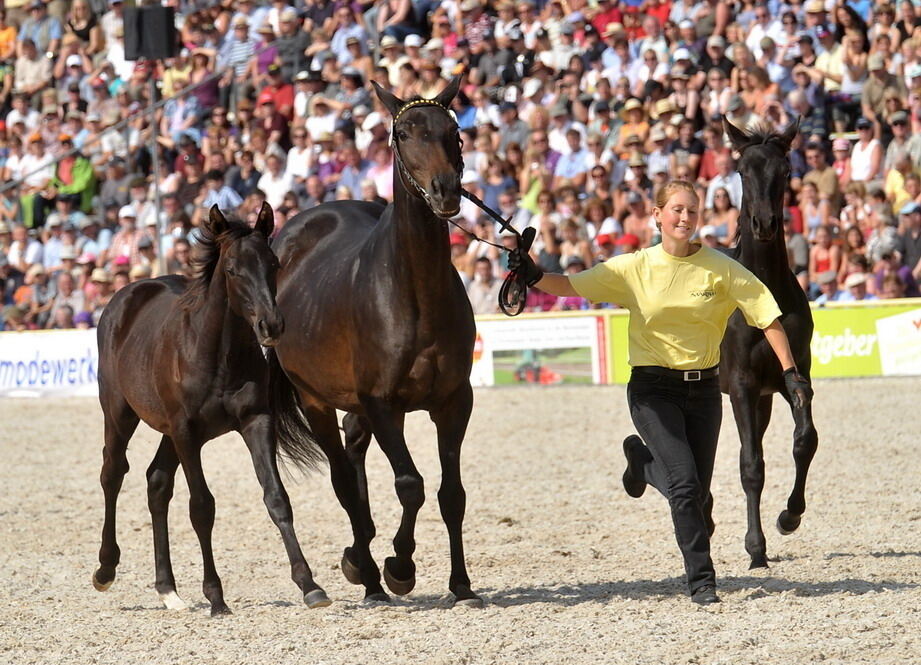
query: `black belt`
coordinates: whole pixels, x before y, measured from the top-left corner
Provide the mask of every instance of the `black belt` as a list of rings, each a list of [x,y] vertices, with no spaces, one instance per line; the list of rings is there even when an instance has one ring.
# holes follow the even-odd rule
[[[642,374],[649,374],[687,382],[714,378],[719,375],[719,367],[717,366],[702,370],[680,370],[672,369],[656,366],[636,366],[631,371]]]

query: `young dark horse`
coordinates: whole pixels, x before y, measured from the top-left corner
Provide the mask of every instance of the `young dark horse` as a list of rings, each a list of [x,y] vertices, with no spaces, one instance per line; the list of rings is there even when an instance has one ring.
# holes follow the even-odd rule
[[[227,222],[215,205],[203,226],[198,278],[191,282],[179,275],[139,281],[120,290],[107,307],[99,323],[99,394],[106,424],[101,481],[105,496],[105,520],[94,586],[103,591],[111,585],[120,556],[115,531],[117,497],[128,466],[125,451],[140,419],[164,435],[147,473],[149,507],[152,515],[157,591],[169,609],[184,609],[187,605],[178,597],[170,559],[167,516],[177,468],[181,462],[190,490],[190,517],[201,546],[204,564],[203,592],[211,603],[211,615],[229,613],[213,558],[211,539],[215,508],[202,471],[200,452],[204,442],[232,430],[240,432],[251,454],[269,514],[281,533],[290,561],[293,578],[310,607],[329,605],[329,599],[314,581],[294,533],[292,511],[277,469],[274,421],[267,398],[267,367],[260,345],[272,346],[283,332],[284,324],[275,304],[275,281],[278,263],[267,242],[273,227],[273,210],[264,203],[254,231],[241,222]]]
[[[790,404],[795,424],[793,454],[796,469],[794,486],[785,509],[780,514],[776,524],[780,533],[786,535],[797,529],[805,509],[805,486],[808,470],[817,448],[817,433],[812,420],[811,399],[791,400],[787,397],[779,364],[760,330],[748,326],[740,313],[736,312],[730,319],[721,348],[721,389],[729,394],[741,442],[740,471],[747,502],[748,522],[745,545],[751,559],[751,568],[767,567],[766,544],[760,517],[760,500],[764,482],[763,438],[771,417],[773,393],[781,393]],[[782,225],[783,215],[782,202],[790,171],[786,155],[798,130],[798,122],[794,122],[781,135],[762,128],[746,134],[724,119],[724,126],[735,150],[742,154],[738,166],[743,182],[743,196],[739,220],[738,243],[732,255],[758,277],[772,292],[782,312],[781,322],[786,332],[799,372],[808,380],[811,366],[810,344],[814,325],[807,298],[790,269]]]
[[[277,410],[280,448],[294,459],[319,447],[328,457],[334,489],[352,524],[354,543],[345,549],[341,568],[350,582],[364,585],[368,600],[389,600],[368,546],[375,533],[368,502],[364,458],[372,433],[391,463],[404,516],[393,542],[395,556],[385,559],[384,578],[394,594],[406,594],[415,586],[414,531],[416,516],[424,500],[423,479],[413,463],[403,433],[405,412],[427,410],[436,427],[443,476],[438,498],[450,541],[451,568],[449,587],[458,603],[480,604],[467,575],[461,538],[466,496],[461,482],[460,451],[472,406],[472,392],[469,380],[475,331],[471,307],[450,258],[447,219],[457,214],[460,204],[462,162],[457,124],[447,110],[460,85],[456,79],[436,99],[403,101],[376,86],[376,93],[393,117],[394,202],[388,206],[350,201],[327,203],[300,214],[288,222],[273,245],[281,261],[277,301],[286,321],[286,330],[269,356],[271,380]],[[343,423],[346,441],[343,449],[335,409],[349,412]]]

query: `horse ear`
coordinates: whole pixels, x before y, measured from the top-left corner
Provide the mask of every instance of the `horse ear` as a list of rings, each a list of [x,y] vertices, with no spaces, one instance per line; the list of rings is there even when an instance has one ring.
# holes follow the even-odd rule
[[[380,86],[376,81],[371,81],[377,96],[390,113],[392,117],[395,117],[399,110],[404,106],[405,102]]]
[[[784,153],[789,152],[792,143],[799,131],[800,124],[802,119],[801,116],[797,116],[788,126],[780,136],[780,140],[782,141],[784,148]]]
[[[741,152],[747,145],[750,137],[742,130],[737,127],[727,119],[724,114],[722,117],[722,122],[724,130],[728,135],[734,151]]]
[[[270,237],[274,230],[275,223],[273,210],[269,203],[264,200],[255,224],[255,230],[261,234],[267,239]]]
[[[461,76],[455,76],[444,90],[436,96],[433,101],[446,108],[448,108],[459,91],[461,80]]]
[[[208,217],[204,221],[206,231],[208,231],[212,237],[216,238],[229,229],[226,219],[216,204],[211,207]]]

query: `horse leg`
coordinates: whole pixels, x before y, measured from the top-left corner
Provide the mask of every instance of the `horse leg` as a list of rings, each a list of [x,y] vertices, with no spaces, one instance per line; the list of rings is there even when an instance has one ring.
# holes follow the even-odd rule
[[[465,382],[451,398],[430,415],[437,428],[440,461],[442,470],[442,483],[438,493],[438,498],[442,516],[448,530],[451,562],[451,571],[448,588],[455,594],[455,604],[482,606],[482,601],[472,590],[465,563],[462,529],[465,511],[466,495],[461,479],[460,452],[472,408],[473,396],[470,384]]]
[[[169,504],[173,495],[175,475],[179,462],[172,440],[168,436],[164,435],[154,458],[147,471],[148,491],[148,505],[151,516],[154,546],[155,570],[155,587],[161,600],[169,610],[188,610],[188,605],[178,596],[171,562],[168,529],[168,516]]]
[[[212,535],[215,513],[215,502],[205,480],[201,462],[201,444],[188,438],[173,437],[176,444],[176,451],[180,458],[190,492],[189,509],[190,519],[199,541],[203,560],[203,580],[202,589],[205,596],[211,603],[211,617],[232,613],[224,601],[222,585],[215,566],[212,544]]]
[[[741,479],[747,502],[747,512],[748,522],[745,543],[746,550],[751,557],[750,568],[768,567],[766,553],[766,541],[761,524],[760,501],[765,479],[762,440],[770,419],[772,395],[760,396],[756,389],[748,388],[740,396],[732,392],[731,401],[741,441],[740,462]]]
[[[116,538],[116,508],[118,495],[125,475],[129,469],[126,453],[128,443],[139,422],[139,417],[123,399],[113,405],[110,400],[102,399],[105,420],[104,423],[104,437],[103,462],[100,478],[105,500],[105,515],[99,554],[100,565],[93,575],[93,586],[100,591],[106,591],[114,580],[121,553]]]
[[[370,539],[369,534],[373,534],[373,525],[370,526],[370,512],[362,509],[356,473],[341,443],[337,419],[334,411],[309,407],[302,409],[316,440],[328,458],[332,483],[336,495],[349,517],[353,532],[353,548],[347,548],[342,561],[343,572],[350,582],[364,584],[366,591],[365,600],[388,602],[389,598],[381,585],[381,574],[370,552]],[[357,566],[358,572],[357,579],[349,566]]]
[[[398,595],[405,595],[414,588],[416,568],[412,558],[416,546],[414,532],[417,515],[425,499],[423,478],[415,466],[407,447],[403,433],[404,414],[393,409],[384,400],[370,397],[362,400],[375,437],[390,462],[395,478],[395,490],[403,509],[401,522],[393,541],[395,556],[386,558],[384,568],[384,578],[391,591]]]
[[[376,531],[370,511],[365,462],[366,453],[371,440],[371,430],[370,423],[365,419],[357,415],[349,413],[343,419],[343,428],[345,436],[345,446],[346,454],[355,470],[357,483],[358,505],[365,521],[367,530],[365,536],[369,542],[375,537]],[[354,553],[355,542],[352,547],[345,548],[341,564],[343,572],[348,580],[354,584],[361,584],[361,579],[356,557]]]
[[[798,409],[791,404],[791,408],[795,424],[793,454],[795,465],[795,479],[793,488],[787,502],[787,509],[781,512],[777,521],[778,531],[783,535],[789,535],[799,527],[802,515],[805,510],[805,487],[808,471],[817,449],[818,437],[812,417],[811,400]]]
[[[322,588],[317,585],[303,554],[294,530],[292,509],[289,498],[278,473],[274,425],[269,414],[261,414],[253,417],[243,424],[241,432],[245,442],[250,451],[256,474],[263,491],[263,499],[270,516],[280,533],[290,562],[292,579],[302,592],[305,603],[311,608],[330,606],[331,602]]]

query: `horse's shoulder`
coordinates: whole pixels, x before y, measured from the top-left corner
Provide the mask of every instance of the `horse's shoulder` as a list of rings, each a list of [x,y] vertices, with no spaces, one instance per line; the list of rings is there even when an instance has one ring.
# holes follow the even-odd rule
[[[149,311],[153,308],[162,309],[157,318],[165,317],[167,311],[184,291],[189,280],[183,276],[169,275],[152,279],[145,279],[127,285],[118,291],[104,310],[100,324],[101,330],[111,326],[117,329],[123,329],[128,326],[140,315]],[[159,299],[163,299],[162,305],[154,306],[152,302]]]

